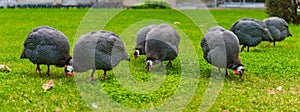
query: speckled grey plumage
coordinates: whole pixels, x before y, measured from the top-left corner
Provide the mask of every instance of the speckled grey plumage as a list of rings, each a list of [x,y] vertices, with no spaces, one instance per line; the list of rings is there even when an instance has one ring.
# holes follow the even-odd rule
[[[202,48],[204,55],[203,57],[205,58],[207,62],[217,67],[223,68],[236,69],[237,66],[242,65],[241,61],[239,58],[239,41],[237,37],[233,32],[226,30],[222,27],[218,26],[215,26],[210,28],[203,38],[200,44]]]
[[[84,72],[90,69],[100,69],[105,71],[104,76],[105,76],[106,71],[111,70],[122,60],[130,60],[123,43],[119,36],[112,32],[101,30],[102,31],[92,32],[88,33],[81,36],[76,43],[74,47],[73,54],[73,63],[74,71],[77,72]],[[93,77],[93,73],[92,72],[91,77]]]
[[[288,23],[283,19],[278,17],[269,17],[271,18],[267,18],[262,21],[267,25],[270,32],[275,41],[282,41],[283,40],[287,37],[290,36],[292,36],[291,32],[290,34]],[[274,41],[274,46],[275,44],[275,43]]]
[[[66,63],[65,61],[70,57],[69,51],[70,47],[69,42],[66,36],[61,32],[55,29],[48,26],[42,26],[34,29],[30,32],[26,39],[24,43],[24,49],[22,53],[21,58],[28,58],[32,63],[37,64],[42,64],[51,65],[55,65],[59,67],[63,67]],[[36,68],[39,69],[39,68],[40,67]]]
[[[261,28],[263,28],[267,31],[263,33],[262,37],[262,41],[274,41],[273,37],[272,39],[272,34],[271,36],[269,29],[268,31],[268,26],[262,21],[252,18],[243,18],[237,21],[252,21],[257,23],[263,27]]]
[[[137,33],[136,36],[136,45],[135,49],[139,49],[139,55],[144,55],[146,54],[145,49],[145,43],[146,37],[148,33],[152,28],[157,27],[157,25],[155,24],[151,24],[153,25],[149,25],[140,29]]]
[[[270,33],[267,28],[263,28],[266,27],[265,25],[257,20],[252,19],[248,18],[243,18],[245,19],[241,19],[234,23],[230,29],[230,31],[231,31],[238,37],[239,41],[240,44],[245,46],[248,46],[248,51],[249,49],[249,47],[256,46],[264,40],[270,41],[273,40],[272,35],[271,37]]]
[[[156,27],[151,29],[151,31],[147,34],[146,39],[146,51],[147,59],[149,59],[153,61],[159,60],[160,61],[168,60],[170,61],[174,59],[178,56],[178,47],[180,40],[180,38],[175,29],[171,26],[167,24],[161,24]]]

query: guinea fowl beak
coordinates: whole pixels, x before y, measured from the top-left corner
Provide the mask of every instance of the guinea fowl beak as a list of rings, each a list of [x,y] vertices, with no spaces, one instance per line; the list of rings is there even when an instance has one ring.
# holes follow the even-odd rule
[[[70,72],[65,74],[68,76],[74,76],[74,72]]]
[[[148,73],[150,70],[150,68],[156,68],[153,66],[148,66],[150,67],[145,66],[145,67],[147,70]]]
[[[151,60],[148,60],[146,63],[145,69],[146,67],[147,71],[148,73],[150,70],[150,68],[154,68],[153,63]]]
[[[69,65],[66,65],[64,66],[65,76],[74,76],[73,67]]]
[[[136,55],[134,55],[134,58],[137,59],[139,57]]]
[[[234,74],[241,76],[240,77],[241,79],[245,70],[245,68],[241,66],[236,70],[234,70]]]

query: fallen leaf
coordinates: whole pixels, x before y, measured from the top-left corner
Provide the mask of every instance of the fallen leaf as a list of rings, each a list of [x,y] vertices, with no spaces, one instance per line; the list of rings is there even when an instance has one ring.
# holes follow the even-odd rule
[[[53,86],[54,88],[54,84],[53,80],[50,80],[50,81],[42,85],[42,87],[45,91],[51,89]]]
[[[180,24],[180,22],[173,22],[173,24],[178,25],[176,24]]]
[[[282,90],[282,86],[278,86],[277,89],[277,91],[281,91]]]

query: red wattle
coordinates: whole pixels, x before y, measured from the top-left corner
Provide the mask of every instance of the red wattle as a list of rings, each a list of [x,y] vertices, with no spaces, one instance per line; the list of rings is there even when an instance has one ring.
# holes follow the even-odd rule
[[[238,75],[240,73],[236,70],[234,70],[234,74]]]
[[[74,76],[74,72],[72,72],[68,75],[73,76]]]

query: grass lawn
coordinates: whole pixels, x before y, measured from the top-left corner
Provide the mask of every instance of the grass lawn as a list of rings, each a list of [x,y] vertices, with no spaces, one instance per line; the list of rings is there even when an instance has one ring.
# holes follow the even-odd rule
[[[116,14],[119,10],[113,9],[90,10],[86,9],[0,9],[0,64],[7,64],[12,70],[10,73],[0,72],[0,111],[24,111],[28,110],[39,111],[89,111],[93,109],[99,109],[103,111],[109,111],[109,109],[144,110],[152,109],[156,111],[178,110],[189,111],[197,111],[201,110],[205,107],[212,111],[299,111],[300,99],[300,53],[299,49],[300,41],[300,27],[290,23],[290,30],[294,37],[287,37],[284,41],[276,42],[276,46],[263,47],[266,42],[263,42],[256,47],[251,47],[249,52],[241,52],[240,57],[247,70],[242,79],[234,75],[221,80],[214,80],[220,82],[213,82],[210,76],[214,69],[203,58],[203,54],[200,46],[200,42],[207,28],[217,24],[227,29],[237,20],[244,17],[250,17],[262,20],[268,16],[264,10],[244,9],[214,9],[209,12],[204,10],[184,10],[180,11],[172,10],[126,10]],[[30,31],[34,28],[43,25],[47,25],[57,29],[64,33],[69,39],[72,48],[79,36],[90,31],[104,29],[112,31],[120,35],[132,60],[131,62],[122,62],[116,67],[114,71],[108,71],[108,80],[99,80],[92,82],[87,82],[88,77],[88,73],[75,73],[75,77],[65,77],[62,69],[51,65],[51,76],[47,78],[44,74],[47,70],[46,66],[41,66],[42,74],[35,73],[35,65],[28,60],[21,60],[20,56],[23,49],[23,42]],[[135,35],[137,30],[143,26],[154,23],[158,24],[163,22],[172,24],[181,36],[181,42],[179,46],[180,52],[179,57],[173,61],[173,67],[163,67],[159,66],[148,74],[144,68],[145,63],[144,60],[145,56],[142,56],[136,60],[133,59],[133,51],[135,44]],[[40,86],[51,79],[54,80],[55,86],[50,90],[45,92]],[[214,93],[212,100],[205,100],[208,93]],[[103,70],[97,70],[97,76],[102,79]],[[283,90],[277,90],[278,86],[282,86]],[[180,24],[173,24],[175,22],[180,22]],[[217,90],[210,90],[211,87]],[[135,79],[136,82],[129,79]]]

